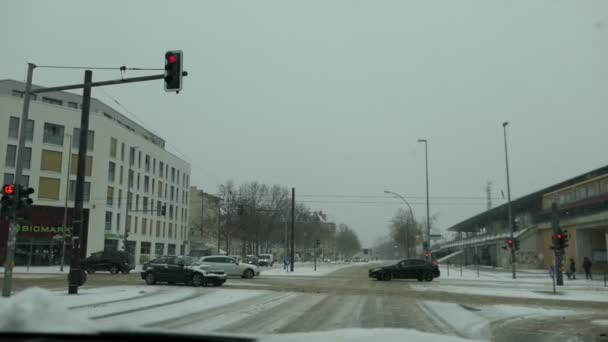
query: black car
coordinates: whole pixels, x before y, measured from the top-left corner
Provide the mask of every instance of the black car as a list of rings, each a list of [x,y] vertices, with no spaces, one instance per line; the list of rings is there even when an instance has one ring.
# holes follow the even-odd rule
[[[405,279],[416,279],[419,281],[430,281],[440,276],[440,272],[438,266],[428,261],[421,259],[404,259],[392,265],[377,267],[370,269],[368,275],[371,278],[375,278],[378,280],[388,281],[394,278]]]
[[[130,264],[128,256],[125,252],[119,251],[104,251],[100,252],[94,253],[83,261],[82,260],[81,266],[83,270],[90,274],[94,273],[97,271],[108,271],[113,274],[121,272],[125,274],[129,273],[135,266]]]
[[[220,286],[226,281],[227,277],[226,273],[222,270],[216,269],[208,265],[201,264],[194,258],[187,256],[162,256],[145,263],[142,268],[141,277],[148,285],[153,285],[158,282],[177,283],[182,283],[197,286],[207,285]]]

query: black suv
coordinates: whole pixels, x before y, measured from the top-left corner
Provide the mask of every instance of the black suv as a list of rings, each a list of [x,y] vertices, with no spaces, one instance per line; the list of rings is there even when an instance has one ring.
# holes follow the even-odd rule
[[[440,276],[440,272],[438,266],[428,261],[421,259],[404,259],[392,265],[377,267],[370,269],[368,275],[371,278],[375,278],[378,280],[388,281],[394,278],[409,279],[416,279],[419,281],[431,281],[435,278]]]
[[[178,283],[182,283],[195,286],[200,286],[208,284],[215,286],[220,286],[226,281],[227,277],[225,272],[207,265],[203,265],[194,258],[187,256],[162,256],[145,263],[142,267],[141,278],[149,285],[153,285],[158,282],[168,282],[169,284]]]
[[[121,273],[126,274],[135,267],[129,263],[128,255],[122,251],[104,251],[100,252],[94,253],[83,261],[82,260],[81,266],[83,270],[90,274],[94,273],[97,271],[108,271],[113,274]]]

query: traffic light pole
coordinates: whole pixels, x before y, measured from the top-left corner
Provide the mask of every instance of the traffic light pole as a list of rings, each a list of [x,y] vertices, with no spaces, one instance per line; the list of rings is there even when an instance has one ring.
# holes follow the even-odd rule
[[[556,285],[563,286],[563,264],[563,251],[560,247],[556,237],[556,236],[559,231],[559,212],[557,203],[553,202],[552,205],[552,232],[553,230],[552,238],[554,253],[555,274],[554,274]]]
[[[292,188],[292,192],[291,213],[291,227],[290,248],[290,271],[292,272],[294,271],[295,253],[294,254],[295,246],[295,237],[294,239],[295,231],[295,188]]]
[[[28,68],[26,86],[24,93],[24,102],[20,126],[20,131],[18,143],[17,156],[14,183],[20,185],[22,176],[24,157],[25,134],[27,121],[29,116],[29,107],[33,74],[34,69],[36,65],[32,63],[28,63]],[[9,297],[12,291],[12,277],[17,230],[16,217],[16,205],[13,205],[9,214],[9,228],[5,261],[4,266],[4,273],[2,293],[2,297]],[[16,186],[15,187],[15,198],[19,199],[21,186]]]
[[[87,148],[87,143],[89,123],[90,106],[92,75],[92,70],[85,71],[80,131],[80,136],[78,153],[76,185],[74,217],[72,240],[72,252],[71,256],[68,294],[77,294],[80,283],[81,270],[80,267],[80,245],[82,238],[83,209],[84,189],[84,184]]]
[[[507,184],[507,195],[508,201],[507,205],[508,213],[508,222],[510,233],[510,239],[513,240],[514,238],[514,230],[512,214],[511,198],[510,187],[510,183],[509,166],[508,159],[507,138],[506,127],[509,123],[504,121],[503,126],[504,143],[505,155],[506,176]],[[511,256],[512,274],[512,278],[516,280],[516,259],[515,248],[511,248]]]

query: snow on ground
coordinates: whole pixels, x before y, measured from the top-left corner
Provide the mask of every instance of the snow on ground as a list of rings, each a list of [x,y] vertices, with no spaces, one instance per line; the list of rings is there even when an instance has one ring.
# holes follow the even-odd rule
[[[562,300],[587,301],[604,302],[608,302],[608,291],[599,291],[593,292],[558,288],[556,295],[550,293],[553,287],[533,288],[524,288],[520,287],[516,288],[505,287],[504,283],[496,286],[478,286],[478,284],[471,284],[467,286],[462,286],[439,283],[423,283],[417,284],[413,283],[410,288],[421,291],[436,291],[487,296],[510,297],[547,299]]]
[[[604,319],[599,319],[601,320],[594,320],[590,322],[593,324],[601,325],[604,326],[608,326],[608,320]]]
[[[69,295],[66,290],[60,290],[52,291],[52,294],[61,301],[64,306],[69,307],[84,305],[98,304],[110,301],[115,301],[133,298],[137,298],[154,293],[160,290],[160,287],[140,286],[113,286],[111,287],[88,288],[84,287],[79,288],[78,295]]]
[[[305,262],[307,263],[295,263],[294,268],[294,272],[289,272],[284,269],[282,263],[281,265],[275,264],[275,266],[270,268],[260,267],[260,275],[263,276],[323,276],[342,268],[355,266],[358,265],[364,265],[364,263],[325,263],[323,262],[317,263],[317,267],[315,272],[313,263]]]
[[[27,266],[15,266],[13,269],[13,273],[16,277],[17,274],[63,274],[61,273],[68,275],[70,267],[68,266],[64,266],[64,270],[62,273],[59,266],[32,266],[28,268]],[[4,267],[0,267],[0,271],[3,275],[4,271]]]
[[[345,329],[322,332],[300,333],[280,334],[276,335],[262,336],[257,340],[261,342],[281,342],[285,341],[294,342],[307,342],[311,341],[320,342],[365,342],[372,341],[393,342],[414,341],[437,342],[449,342],[472,341],[458,337],[428,333],[407,329]]]
[[[501,305],[482,305],[470,307],[457,304],[432,301],[419,302],[419,305],[428,316],[440,325],[446,326],[468,338],[488,340],[492,339],[491,324],[497,322],[506,322],[515,319],[522,319],[528,317],[536,317],[566,316],[573,315],[577,312],[570,310],[547,309],[521,306]]]

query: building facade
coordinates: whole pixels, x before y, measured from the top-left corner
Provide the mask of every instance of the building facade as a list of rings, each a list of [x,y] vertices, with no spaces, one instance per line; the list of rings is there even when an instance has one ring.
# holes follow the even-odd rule
[[[190,190],[190,219],[189,223],[190,231],[190,247],[191,255],[196,256],[205,256],[219,253],[218,248],[218,241],[220,222],[220,210],[222,198],[205,192],[191,185]]]
[[[103,250],[123,250],[124,231],[128,231],[127,246],[133,262],[137,264],[157,255],[188,253],[188,233],[190,164],[165,150],[164,140],[97,99],[92,97],[91,101],[85,176],[84,208],[88,210],[88,237],[86,255]],[[32,95],[28,122],[24,133],[26,137],[22,183],[34,188],[34,206],[55,207],[64,207],[66,198],[68,207],[74,207],[75,186],[79,139],[82,96],[67,92],[51,92]],[[0,80],[0,127],[6,131],[0,135],[0,170],[4,183],[12,183],[14,176],[21,114],[22,110],[24,83],[12,80]],[[42,245],[51,244],[43,238],[35,243]],[[18,234],[18,241],[29,238]]]

